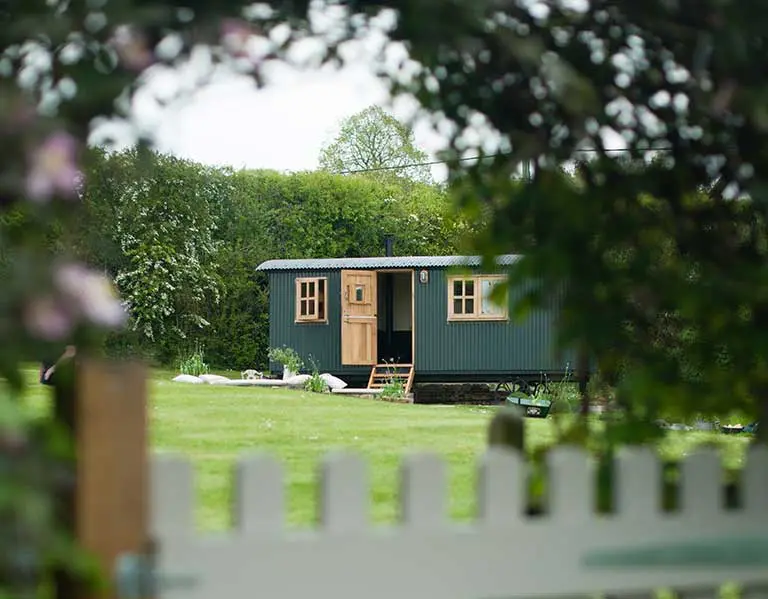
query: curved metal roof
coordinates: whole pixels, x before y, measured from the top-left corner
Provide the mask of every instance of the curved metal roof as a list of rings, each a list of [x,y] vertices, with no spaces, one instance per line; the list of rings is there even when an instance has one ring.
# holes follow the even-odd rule
[[[481,256],[383,256],[379,257],[306,259],[282,259],[265,261],[257,267],[256,271],[301,270],[367,269],[425,268],[460,266],[479,266],[482,262]],[[499,266],[509,265],[518,259],[519,255],[509,254],[497,256],[496,261]]]

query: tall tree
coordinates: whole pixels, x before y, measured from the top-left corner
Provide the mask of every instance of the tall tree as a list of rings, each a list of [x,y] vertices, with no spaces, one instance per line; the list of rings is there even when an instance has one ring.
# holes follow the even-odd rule
[[[193,338],[209,323],[205,317],[210,303],[218,303],[219,290],[216,231],[218,209],[231,188],[225,174],[218,169],[141,149],[131,149],[109,155],[99,151],[92,152],[83,193],[84,214],[80,224],[81,254],[99,265],[113,277],[128,307],[131,328],[155,346],[164,360],[173,357],[185,340]]]
[[[337,173],[355,171],[381,178],[399,177],[429,184],[432,180],[429,166],[423,164],[429,160],[427,154],[416,146],[412,129],[375,104],[356,114],[349,117],[342,122],[339,132],[333,141],[323,147],[320,154],[319,162],[322,169]]]

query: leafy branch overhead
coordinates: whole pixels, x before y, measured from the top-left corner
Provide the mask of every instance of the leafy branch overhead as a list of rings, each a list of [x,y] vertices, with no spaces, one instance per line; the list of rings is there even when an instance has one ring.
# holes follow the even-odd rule
[[[359,172],[366,175],[381,178],[404,178],[424,183],[432,183],[432,178],[429,166],[425,165],[429,158],[427,154],[416,146],[412,129],[398,120],[379,106],[374,105],[344,120],[336,137],[322,148],[319,160],[321,169],[337,173]]]
[[[608,378],[623,382],[617,395],[629,413],[651,418],[662,403],[686,413],[740,410],[768,421],[768,77],[768,12],[765,1],[683,0],[601,0],[521,2],[431,0],[309,1],[173,0],[26,0],[0,3],[0,373],[14,392],[24,388],[20,365],[74,342],[84,354],[99,348],[100,334],[126,325],[125,307],[109,283],[116,278],[135,325],[148,335],[187,334],[214,313],[219,282],[214,255],[227,255],[243,274],[253,267],[236,259],[245,244],[217,247],[208,197],[239,193],[244,203],[261,201],[242,189],[281,190],[266,208],[283,217],[264,227],[260,242],[274,253],[367,251],[380,227],[423,221],[396,229],[411,248],[444,247],[456,227],[415,209],[417,201],[433,203],[433,192],[419,184],[385,183],[401,193],[388,205],[397,216],[364,211],[376,194],[361,187],[334,195],[320,172],[279,185],[269,178],[239,180],[245,187],[232,191],[228,180],[164,157],[149,171],[106,160],[103,170],[90,170],[85,149],[100,121],[132,128],[132,96],[147,75],[190,64],[207,65],[191,85],[210,82],[221,65],[259,81],[276,59],[312,68],[341,62],[363,34],[382,30],[396,45],[383,43],[373,64],[397,93],[413,93],[433,125],[449,138],[450,188],[467,213],[477,249],[487,255],[514,250],[524,255],[511,269],[511,281],[531,290],[518,308],[533,308],[556,292],[564,297],[559,339],[594,357]],[[25,543],[2,553],[0,591],[9,596],[34,596],[52,571],[76,567],[53,519],[55,484],[39,472],[60,480],[49,429],[38,430],[8,401],[2,455],[9,465],[3,526]],[[383,168],[424,161],[409,131],[375,107],[350,120],[323,157],[324,167],[335,172]],[[115,237],[83,232],[81,220],[114,218]],[[245,307],[257,293],[232,285],[226,290]],[[518,182],[519,164],[530,159],[537,164],[531,181]],[[114,202],[91,202],[90,191],[99,188]],[[426,171],[403,169],[397,173],[425,182]],[[322,220],[305,214],[307,203],[326,210]],[[628,146],[629,164],[610,150],[619,144]],[[471,164],[458,159],[482,152],[494,155]],[[152,131],[133,131],[141,144],[152,143]],[[578,160],[573,178],[562,171],[563,163]],[[231,201],[225,208],[239,218],[247,213]],[[393,59],[406,47],[409,55],[392,71]],[[148,227],[144,212],[165,229]],[[110,147],[117,143],[106,134],[97,139]],[[418,243],[407,239],[412,230],[424,236]],[[190,91],[186,82],[166,90]],[[226,226],[248,228],[221,217]],[[158,107],[175,97],[153,99]]]
[[[262,81],[262,72],[277,59],[314,66],[341,62],[352,41],[375,29],[403,47],[383,44],[373,64],[396,92],[413,93],[435,126],[449,137],[451,185],[463,206],[491,222],[489,229],[477,231],[477,248],[487,254],[519,249],[526,256],[514,266],[513,279],[535,279],[543,296],[565,290],[562,342],[579,345],[603,361],[613,361],[632,373],[634,398],[676,396],[683,405],[722,409],[733,405],[768,412],[768,363],[764,330],[768,319],[765,200],[768,168],[765,57],[768,16],[763,3],[679,0],[500,3],[489,0],[460,3],[438,0],[339,2],[331,5],[275,1],[253,5],[238,0],[189,2],[117,0],[101,4],[51,1],[5,3],[0,31],[3,151],[0,206],[22,211],[28,238],[44,238],[57,226],[67,227],[78,218],[81,156],[92,126],[105,117],[129,118],[130,97],[144,72],[185,65],[194,49],[207,52],[211,66],[197,80],[201,85],[215,76],[214,65],[224,65]],[[83,327],[114,328],[123,324],[115,300],[98,281],[99,275],[66,263],[66,255],[31,251],[28,243],[2,238],[2,280],[14,281],[1,308],[14,349],[0,353],[0,371],[19,385],[18,363],[68,336],[83,337]],[[325,166],[338,172],[355,164],[372,169],[404,158],[411,137],[372,109],[373,123],[389,123],[386,134],[360,117],[340,138],[346,143],[364,131],[370,143],[328,153]],[[655,148],[661,158],[645,168],[626,169],[609,149],[623,143],[635,159]],[[72,290],[86,287],[60,283],[73,273],[100,291],[98,310]],[[523,159],[537,162],[533,179],[523,186],[512,183]],[[562,163],[583,157],[575,183],[561,172]],[[471,164],[458,159],[482,151],[494,156]],[[391,58],[405,47],[409,54],[393,72]],[[317,56],[291,51],[301,46],[318,48]],[[480,122],[487,132],[471,135]],[[316,19],[317,8],[331,19]],[[606,142],[608,129],[619,133]]]
[[[454,163],[454,189],[466,205],[482,203],[492,209],[492,228],[480,238],[486,254],[514,249],[526,255],[515,267],[513,280],[539,280],[543,296],[565,288],[562,341],[585,346],[603,363],[625,368],[628,395],[646,409],[662,401],[679,405],[682,411],[728,411],[738,406],[754,414],[768,410],[768,364],[765,359],[768,306],[763,289],[768,281],[766,257],[766,136],[764,58],[766,12],[750,3],[652,1],[537,5],[529,9],[509,7],[502,14],[489,4],[466,5],[455,19],[440,21],[439,35],[413,43],[412,57],[427,63],[416,92],[429,111],[443,113],[462,128],[479,112],[497,130],[507,151],[465,169]],[[514,184],[510,177],[520,160],[535,158],[538,164],[533,180],[526,185]],[[416,4],[402,10],[400,32],[407,37],[419,37]],[[578,159],[575,181],[560,171],[562,162]],[[624,143],[631,161],[620,161],[611,149]],[[649,149],[658,149],[654,162],[642,162]],[[620,135],[605,138],[608,128]]]

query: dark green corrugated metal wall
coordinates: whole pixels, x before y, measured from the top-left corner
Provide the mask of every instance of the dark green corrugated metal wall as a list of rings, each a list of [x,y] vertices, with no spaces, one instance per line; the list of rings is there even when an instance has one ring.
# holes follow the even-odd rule
[[[511,319],[507,322],[447,322],[447,302],[446,271],[442,269],[430,270],[429,283],[416,283],[416,371],[435,373],[456,371],[501,373],[509,371],[535,373],[542,371],[559,373],[565,371],[568,359],[564,355],[560,360],[555,354],[554,312],[537,309],[520,324]],[[575,367],[571,358],[570,367]]]
[[[340,282],[341,276],[338,270],[331,271],[278,271],[269,273],[270,313],[270,347],[290,346],[305,360],[306,368],[310,368],[309,355],[313,357],[320,372],[366,374],[370,372],[370,367],[342,367],[340,345]],[[327,277],[328,293],[327,307],[328,323],[295,323],[295,281],[296,277]],[[271,364],[271,369],[276,371],[280,368],[275,364]]]
[[[447,322],[447,309],[446,271],[442,269],[429,269],[429,283],[415,282],[416,373],[429,374],[468,372],[473,373],[538,372],[563,373],[569,360],[571,369],[575,366],[572,355],[555,356],[554,313],[543,310],[534,311],[524,322]],[[363,375],[369,372],[369,367],[343,367],[340,363],[340,271],[278,271],[269,273],[270,287],[270,347],[285,345],[294,348],[308,362],[308,356],[313,355],[320,370],[338,374]],[[328,280],[328,324],[295,324],[295,277],[327,276]],[[274,363],[271,369],[279,370]]]

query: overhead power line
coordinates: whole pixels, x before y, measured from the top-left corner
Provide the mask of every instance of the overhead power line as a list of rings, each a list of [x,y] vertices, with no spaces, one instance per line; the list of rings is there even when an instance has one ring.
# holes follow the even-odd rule
[[[449,160],[434,160],[431,161],[412,163],[400,165],[386,166],[357,169],[350,169],[339,171],[339,174],[352,174],[390,170],[399,170],[409,168],[424,166],[431,166],[439,164],[446,164]],[[481,155],[465,157],[455,159],[456,161],[461,162],[486,159],[507,156],[513,152],[500,152],[498,153],[481,156]],[[658,148],[650,148],[643,150],[636,150],[624,148],[604,149],[606,153],[615,152],[628,152],[632,153],[643,152],[647,152],[670,151],[669,147],[662,147]],[[577,152],[586,153],[594,153],[600,151],[596,148],[587,148],[575,151]]]

